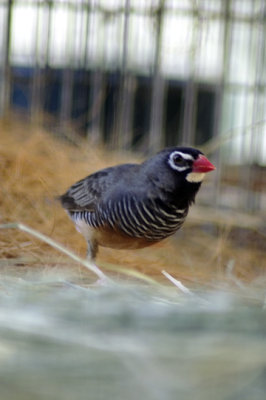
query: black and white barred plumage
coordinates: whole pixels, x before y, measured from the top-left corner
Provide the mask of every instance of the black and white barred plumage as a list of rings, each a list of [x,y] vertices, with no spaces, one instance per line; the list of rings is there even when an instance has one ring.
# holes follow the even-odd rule
[[[155,200],[144,203],[140,203],[135,197],[124,196],[116,202],[109,201],[104,209],[99,205],[94,212],[83,210],[85,211],[68,212],[75,223],[79,220],[84,220],[90,226],[94,228],[98,228],[102,226],[109,225],[114,229],[119,229],[127,235],[133,237],[144,238],[151,241],[159,241],[176,232],[182,225],[188,212],[188,208],[180,209],[174,206],[167,207],[159,203]]]
[[[126,164],[104,169],[89,176],[74,184],[61,198],[62,205],[67,211],[77,228],[86,238],[90,243],[90,250],[95,257],[98,244],[105,246],[117,248],[140,248],[159,241],[175,233],[182,225],[188,212],[189,206],[194,200],[205,173],[214,169],[213,165],[204,157],[200,151],[192,148],[174,147],[163,151],[141,164]]]

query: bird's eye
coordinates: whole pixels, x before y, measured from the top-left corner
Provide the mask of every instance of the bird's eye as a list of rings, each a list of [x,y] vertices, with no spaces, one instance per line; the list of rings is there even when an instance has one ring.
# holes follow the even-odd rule
[[[192,167],[193,161],[193,157],[186,153],[182,153],[181,151],[175,151],[171,153],[169,159],[169,163],[172,169],[176,170],[180,172],[187,170]]]
[[[188,161],[184,160],[182,156],[178,154],[176,154],[175,156],[174,154],[173,160],[174,164],[178,166],[185,166],[187,162]]]

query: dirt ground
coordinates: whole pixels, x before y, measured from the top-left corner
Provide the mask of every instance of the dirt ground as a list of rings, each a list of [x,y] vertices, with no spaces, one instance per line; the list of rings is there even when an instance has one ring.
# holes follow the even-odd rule
[[[0,177],[1,185],[0,208],[0,224],[11,222],[21,222],[43,233],[83,257],[86,253],[86,244],[82,236],[78,233],[62,208],[55,198],[76,181],[101,168],[129,161],[139,161],[136,155],[125,153],[117,153],[100,147],[96,147],[84,140],[75,140],[73,145],[69,140],[54,137],[51,133],[29,124],[16,121],[1,121],[0,126]],[[237,280],[237,282],[259,280],[266,272],[266,262],[265,235],[261,232],[233,228],[227,224],[212,222],[210,217],[207,225],[195,218],[200,209],[195,206],[195,213],[190,216],[181,231],[171,238],[155,246],[136,251],[122,251],[100,248],[97,260],[98,265],[112,264],[120,269],[138,271],[157,280],[164,280],[160,270],[165,270],[178,279],[191,285],[200,283],[215,287],[216,282]],[[0,229],[0,259],[3,265],[15,265],[22,268],[55,268],[60,266],[82,270],[82,268],[64,255],[42,242],[24,233],[14,229]],[[205,208],[204,213],[211,216],[214,210]],[[111,272],[125,278],[122,272]]]

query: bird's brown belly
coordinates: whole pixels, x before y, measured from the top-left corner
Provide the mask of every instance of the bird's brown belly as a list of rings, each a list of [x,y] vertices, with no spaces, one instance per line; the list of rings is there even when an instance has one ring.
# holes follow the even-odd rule
[[[113,248],[118,249],[137,249],[146,247],[156,243],[162,240],[163,238],[159,240],[150,240],[144,237],[133,237],[128,235],[118,228],[113,228],[107,225],[99,227],[93,227],[89,225],[83,220],[77,219],[75,223],[77,230],[84,236],[87,241],[96,241],[100,246]]]
[[[114,230],[107,227],[103,227],[105,228],[100,228],[94,229],[93,238],[97,241],[100,246],[113,248],[116,249],[138,249],[153,245],[153,244],[158,243],[158,240],[149,240],[146,238],[132,237],[127,235],[120,231]]]

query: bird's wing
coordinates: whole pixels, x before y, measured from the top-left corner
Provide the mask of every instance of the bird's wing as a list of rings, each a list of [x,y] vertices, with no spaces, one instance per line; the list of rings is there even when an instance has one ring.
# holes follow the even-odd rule
[[[101,200],[112,187],[128,173],[130,169],[136,166],[135,164],[124,164],[114,167],[106,168],[87,177],[79,181],[70,187],[67,192],[60,197],[61,202],[63,207],[70,212],[81,211],[86,211],[93,212]]]

